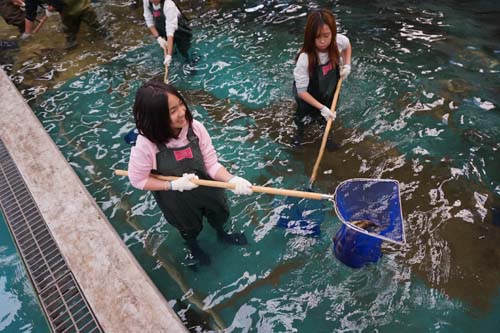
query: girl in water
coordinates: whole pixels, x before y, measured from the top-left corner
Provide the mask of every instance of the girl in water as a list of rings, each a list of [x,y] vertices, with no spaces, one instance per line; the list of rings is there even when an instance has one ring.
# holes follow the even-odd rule
[[[237,245],[245,245],[248,241],[243,233],[229,233],[225,231],[224,226],[230,216],[225,193],[223,189],[199,186],[189,181],[195,178],[228,182],[235,185],[234,193],[248,195],[252,193],[251,183],[243,178],[231,174],[219,162],[209,134],[203,124],[194,119],[184,99],[174,87],[163,83],[150,81],[138,89],[133,109],[134,117],[139,134],[137,141],[131,152],[128,169],[131,184],[138,189],[152,191],[158,205],[166,218],[167,222],[179,230],[193,256],[203,264],[210,264],[210,257],[198,246],[197,237],[203,228],[202,221],[204,217],[216,231],[219,239],[227,243]],[[165,181],[152,177],[152,172],[164,175],[179,176],[179,180]]]
[[[346,36],[337,33],[336,21],[331,11],[323,9],[313,11],[308,15],[304,37],[304,43],[296,58],[296,65],[294,71],[294,95],[297,102],[297,109],[294,120],[298,128],[297,134],[294,140],[294,145],[300,145],[304,134],[304,127],[314,121],[319,121],[324,125],[329,118],[335,119],[337,113],[331,112],[330,107],[339,78],[346,79],[351,70],[351,46],[349,40]],[[329,139],[328,149],[334,143]]]

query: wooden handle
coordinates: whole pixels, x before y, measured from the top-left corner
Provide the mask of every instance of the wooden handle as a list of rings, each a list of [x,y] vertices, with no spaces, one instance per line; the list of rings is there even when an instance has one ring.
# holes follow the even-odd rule
[[[324,153],[324,151],[329,134],[331,127],[333,122],[331,118],[329,118],[326,125],[321,144],[317,159],[316,160],[310,180],[310,185],[312,185],[316,179],[317,174],[319,167],[321,161]],[[332,103],[330,110],[333,112],[335,112],[336,107],[342,83],[342,78],[340,78],[337,85]]]
[[[164,79],[164,83],[167,84],[169,83],[168,78],[168,72],[169,68],[168,64],[165,64],[165,70]],[[167,55],[167,51],[165,48],[164,50],[164,55],[165,59]]]
[[[250,186],[254,192],[263,193],[274,195],[278,195],[310,199],[319,200],[324,200],[333,199],[333,195],[330,195],[318,193],[301,191],[292,190],[275,188],[259,186]],[[235,185],[230,183],[224,182],[198,179],[189,180],[198,185],[212,187],[228,189],[234,189]],[[177,179],[181,177],[166,176],[151,174],[151,176],[158,179],[163,180],[169,181]],[[115,170],[115,174],[119,176],[128,176],[128,171],[124,170]]]
[[[38,32],[41,28],[48,18],[48,16],[44,16],[40,21],[33,31],[33,34],[38,33]]]

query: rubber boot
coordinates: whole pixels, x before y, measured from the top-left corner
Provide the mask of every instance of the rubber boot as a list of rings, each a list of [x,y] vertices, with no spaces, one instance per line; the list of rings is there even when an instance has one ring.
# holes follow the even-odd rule
[[[292,140],[292,145],[297,148],[302,146],[304,139],[304,129],[302,128],[298,128]]]
[[[493,207],[491,208],[492,214],[492,223],[497,226],[500,226],[500,207]]]
[[[77,46],[76,35],[74,34],[68,34],[66,37],[65,51],[66,50],[71,50],[76,48]]]
[[[199,62],[201,58],[197,53],[193,52],[186,60],[189,65],[193,67]]]
[[[217,231],[217,235],[219,239],[220,240],[226,243],[234,245],[244,245],[248,244],[248,242],[246,236],[242,233],[234,233],[230,234],[226,232],[223,228],[216,229]]]
[[[190,239],[185,241],[187,245],[190,250],[193,257],[199,261],[200,265],[210,265],[211,261],[209,255],[200,248],[198,243],[196,239]]]
[[[330,152],[336,151],[336,150],[340,149],[340,145],[334,142],[332,138],[330,137],[328,137],[326,145],[326,149]]]

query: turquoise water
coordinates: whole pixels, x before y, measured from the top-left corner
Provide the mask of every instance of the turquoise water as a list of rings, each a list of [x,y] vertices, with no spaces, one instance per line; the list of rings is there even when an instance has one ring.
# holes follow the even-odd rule
[[[49,328],[46,321],[37,298],[15,246],[11,237],[2,213],[0,210],[0,318],[0,332],[22,332],[26,333],[33,332],[49,332]]]
[[[343,85],[333,134],[341,149],[325,155],[314,191],[331,194],[339,182],[356,177],[397,179],[400,183],[408,247],[385,246],[381,262],[355,271],[337,262],[331,251],[331,239],[341,225],[330,206],[322,208],[326,216],[318,239],[305,238],[274,227],[284,203],[278,198],[258,194],[248,197],[229,196],[232,216],[228,224],[236,230],[244,230],[250,241],[247,247],[233,247],[218,243],[209,226],[200,234],[200,244],[212,255],[212,266],[196,268],[176,231],[164,221],[150,194],[133,189],[126,179],[115,177],[112,170],[126,168],[130,149],[121,138],[133,127],[131,111],[135,91],[143,81],[163,75],[160,49],[144,36],[137,47],[124,47],[121,54],[101,56],[107,60],[67,80],[58,81],[45,88],[38,82],[26,89],[31,75],[41,75],[43,67],[30,71],[27,64],[12,67],[12,77],[24,76],[23,93],[45,127],[128,246],[187,326],[194,332],[226,327],[228,332],[286,332],[377,331],[444,332],[494,331],[500,310],[500,228],[493,224],[491,209],[500,206],[499,114],[500,52],[495,12],[500,10],[494,1],[464,2],[449,1],[408,4],[396,1],[357,1],[353,4],[322,2],[318,4],[334,9],[341,31],[347,34],[353,46],[353,72]],[[294,102],[291,93],[293,60],[301,43],[307,2],[279,2],[231,1],[222,3],[193,2],[186,13],[194,17],[195,49],[202,58],[194,69],[174,61],[168,77],[180,89],[211,134],[222,162],[231,172],[244,176],[255,184],[298,189],[307,184],[322,136],[320,128],[311,128],[305,148],[292,148]],[[124,26],[112,33],[137,37],[138,26]],[[59,75],[72,68],[67,59],[60,62]],[[109,5],[111,19],[117,19],[118,9]],[[83,48],[77,56],[83,58],[92,51]]]

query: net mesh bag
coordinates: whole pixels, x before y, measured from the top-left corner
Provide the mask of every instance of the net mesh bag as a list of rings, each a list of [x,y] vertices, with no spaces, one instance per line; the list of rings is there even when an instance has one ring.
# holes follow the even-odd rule
[[[381,241],[387,241],[399,244],[405,244],[405,237],[398,182],[394,180],[376,179],[352,179],[342,183],[337,187],[335,195],[335,207],[337,214],[343,225],[334,238],[334,252],[337,258],[348,266],[357,268],[371,262],[376,262],[381,256]]]

